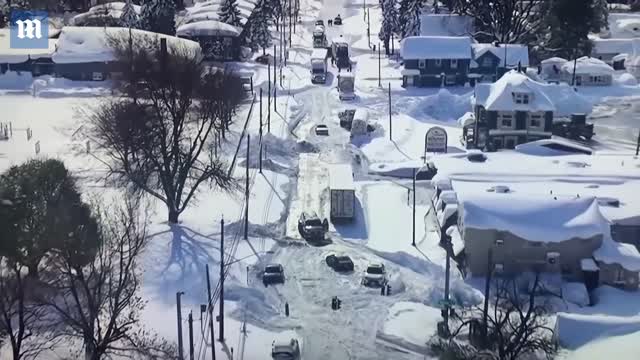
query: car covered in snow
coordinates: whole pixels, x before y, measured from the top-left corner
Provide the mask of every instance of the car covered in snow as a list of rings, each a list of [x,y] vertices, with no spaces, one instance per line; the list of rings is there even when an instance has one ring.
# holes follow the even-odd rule
[[[370,263],[367,268],[365,272],[362,281],[362,285],[370,287],[381,287],[387,284],[387,277],[386,270],[384,264],[378,263]]]
[[[334,18],[333,23],[335,25],[342,25],[342,20],[340,15],[339,14]]]
[[[282,264],[268,264],[265,268],[262,277],[263,282],[266,287],[270,284],[279,284],[277,283],[283,284],[285,281],[284,270]]]
[[[296,360],[300,359],[300,347],[298,341],[295,339],[291,339],[287,341],[285,340],[277,340],[272,343],[272,349],[271,353],[272,359],[277,360]]]
[[[348,256],[344,255],[340,256],[333,254],[326,256],[325,261],[329,267],[336,271],[341,272],[349,272],[354,270],[354,264],[352,260]]]
[[[318,136],[328,136],[329,134],[329,130],[327,126],[328,125],[320,124],[315,127],[315,134]]]
[[[306,240],[324,240],[325,234],[328,230],[328,223],[327,219],[321,220],[316,213],[303,212],[300,216],[298,222],[298,229],[301,236]]]

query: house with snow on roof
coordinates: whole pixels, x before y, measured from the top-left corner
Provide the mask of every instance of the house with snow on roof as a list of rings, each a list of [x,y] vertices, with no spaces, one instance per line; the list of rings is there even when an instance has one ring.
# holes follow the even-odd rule
[[[0,29],[0,75],[8,71],[19,72],[28,72],[35,76],[53,73],[53,63],[51,59],[56,47],[58,39],[48,38],[48,47],[43,49],[28,49],[12,48],[10,45],[10,36],[9,29]]]
[[[468,81],[468,73],[471,60],[471,41],[469,37],[423,36],[411,36],[402,40],[400,54],[403,60],[404,69],[402,71],[403,87],[415,86],[420,87],[462,85]]]
[[[513,44],[501,44],[479,43],[472,44],[473,56],[469,77],[479,82],[494,82],[502,76],[509,69],[525,68],[529,66],[529,53],[527,45]]]
[[[496,82],[492,84],[484,83],[475,85],[474,94],[472,99],[473,117],[469,117],[463,124],[463,142],[468,149],[474,148],[487,150],[512,149],[517,145],[533,141],[550,138],[552,134],[554,117],[559,118],[569,117],[573,114],[589,114],[592,110],[592,104],[565,84],[544,84],[533,80],[524,74],[512,70],[504,75]]]
[[[577,86],[610,86],[613,82],[614,69],[603,61],[592,57],[583,57],[570,61],[562,65],[561,70],[563,80],[570,84]]]

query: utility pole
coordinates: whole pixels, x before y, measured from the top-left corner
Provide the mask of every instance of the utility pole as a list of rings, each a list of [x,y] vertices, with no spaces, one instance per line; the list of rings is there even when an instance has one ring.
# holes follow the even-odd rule
[[[210,334],[210,338],[212,349],[212,360],[216,360],[215,349],[215,342],[213,318],[213,309],[211,289],[211,285],[209,269],[209,265],[206,263],[206,277],[207,283],[208,305],[209,318]]]
[[[381,57],[380,42],[378,42],[378,71],[379,83],[379,87],[381,87]]]
[[[193,321],[192,312],[190,311],[188,318],[189,341],[189,358],[190,360],[194,360],[194,351],[193,330]]]
[[[369,8],[367,8],[367,29],[368,43],[370,49],[371,47],[370,30],[370,15]]]
[[[445,301],[444,307],[445,311],[444,317],[444,321],[447,331],[445,332],[449,333],[449,316],[450,306],[449,302],[450,282],[450,257],[452,250],[452,245],[450,239],[447,239],[445,243],[446,248],[445,277],[444,302]]]
[[[244,234],[244,240],[248,240],[248,225],[249,195],[249,171],[250,149],[250,134],[247,134],[246,162],[246,171],[245,194],[245,211]]]
[[[277,46],[278,45],[274,44],[274,60],[273,75],[274,87],[276,86],[277,82],[277,71],[276,64],[280,64],[281,61],[282,63],[282,57],[280,57],[280,61],[275,61],[277,58]]]
[[[273,87],[274,93],[273,97],[274,101],[274,112],[278,113],[277,112],[277,88],[275,82],[276,84],[275,77],[274,80],[274,89]]]
[[[267,111],[267,130],[269,134],[270,132],[270,122],[271,114],[270,110],[271,94],[271,83],[269,78],[268,83],[268,92]]]
[[[638,156],[640,151],[640,131],[639,129],[638,136],[636,150],[636,151],[635,155]]]
[[[392,140],[392,119],[391,100],[391,90],[390,83],[388,83],[388,97],[389,117],[389,140],[393,141]]]
[[[485,298],[484,300],[483,315],[483,331],[484,329],[483,337],[483,341],[486,341],[486,337],[488,333],[488,314],[490,291],[490,287],[493,269],[492,248],[489,248],[488,253],[488,259],[487,263],[488,265],[486,277],[485,290],[484,294]]]
[[[183,355],[184,351],[183,346],[182,321],[181,308],[181,300],[180,296],[184,294],[184,292],[178,292],[176,293],[177,315],[178,337],[178,353],[179,360],[183,360]]]
[[[220,255],[220,288],[219,311],[219,341],[224,343],[224,219],[221,219],[221,232]]]
[[[416,236],[416,172],[415,168],[413,169],[412,184],[413,197],[412,222],[413,226],[412,227],[412,246],[416,246],[415,238]]]
[[[262,114],[260,114],[259,125],[259,171],[261,175],[262,173],[262,157],[263,137],[263,131]]]

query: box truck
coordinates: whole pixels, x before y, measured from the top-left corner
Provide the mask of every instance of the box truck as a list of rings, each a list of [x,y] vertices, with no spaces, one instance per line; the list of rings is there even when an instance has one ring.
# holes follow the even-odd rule
[[[355,211],[355,200],[356,200],[352,169],[350,164],[337,164],[329,166],[330,194],[330,217],[333,222],[348,222],[353,220]]]

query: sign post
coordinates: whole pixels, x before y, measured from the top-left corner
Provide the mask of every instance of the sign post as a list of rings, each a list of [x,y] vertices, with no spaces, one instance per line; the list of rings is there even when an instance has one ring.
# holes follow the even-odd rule
[[[448,136],[446,130],[440,127],[435,126],[429,129],[425,135],[425,146],[424,155],[426,160],[426,152],[439,153],[447,153]]]

